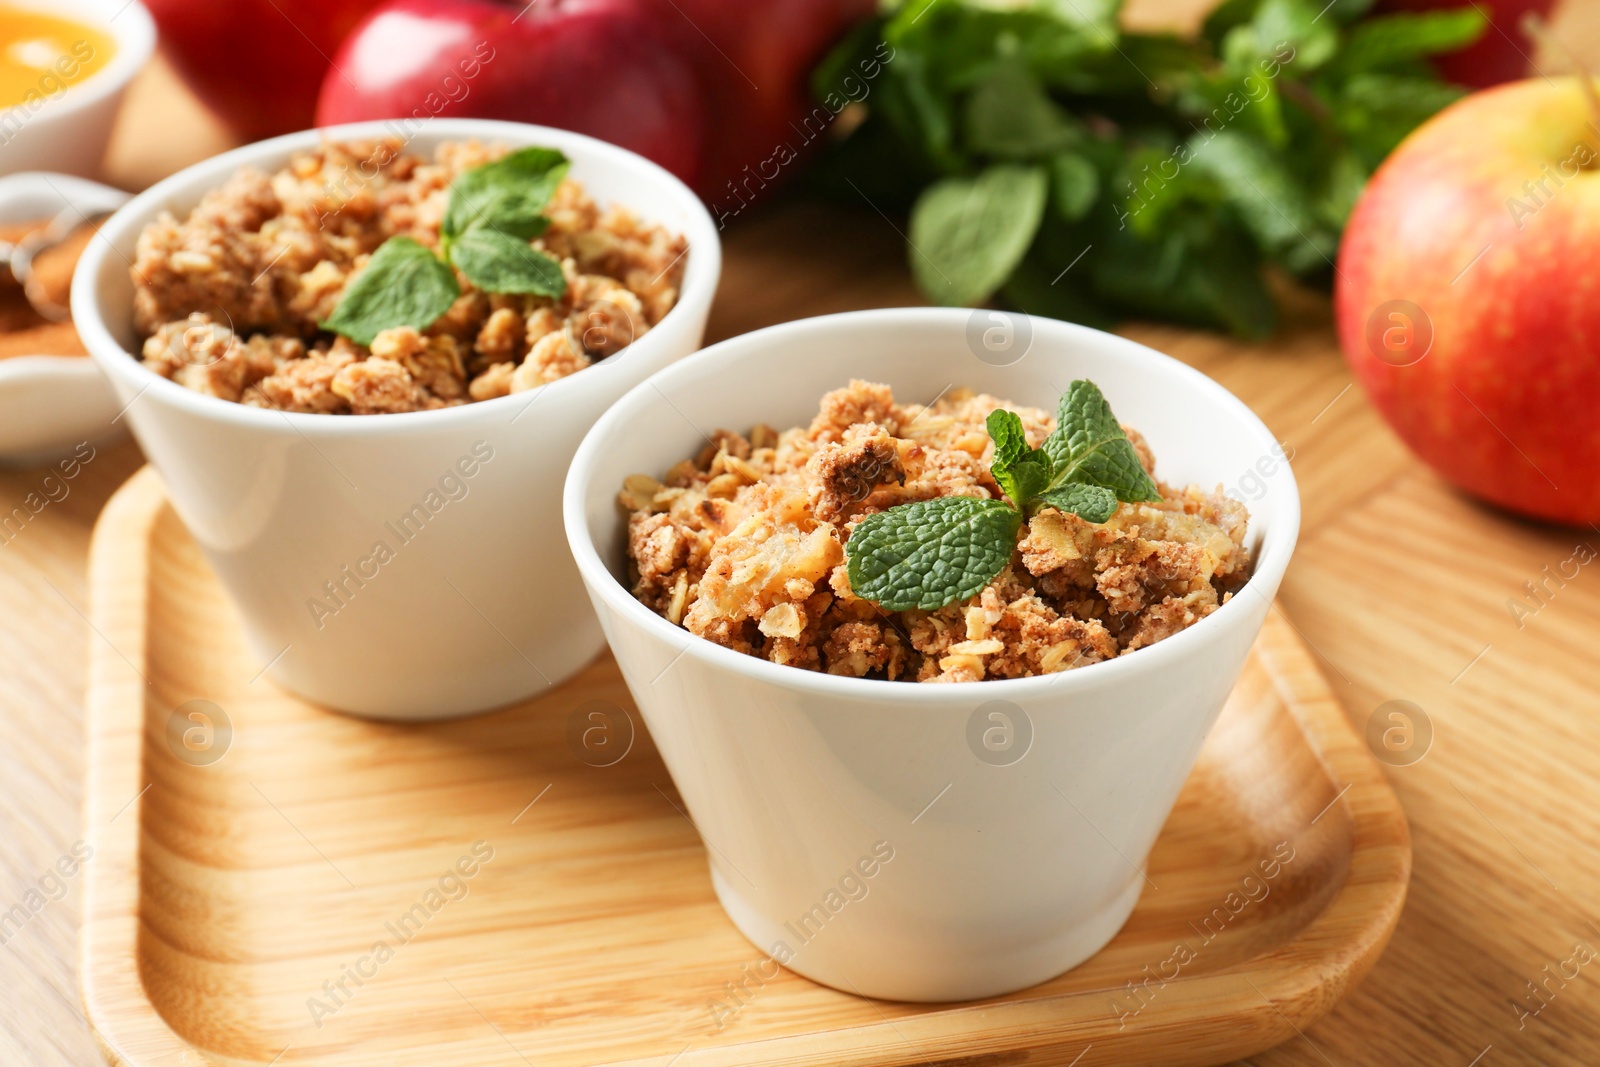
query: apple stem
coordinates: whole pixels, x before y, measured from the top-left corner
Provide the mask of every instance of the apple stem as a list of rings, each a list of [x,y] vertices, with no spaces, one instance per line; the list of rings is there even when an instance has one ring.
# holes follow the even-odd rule
[[[1577,79],[1580,90],[1584,96],[1592,116],[1589,127],[1595,138],[1600,138],[1600,96],[1595,87],[1594,80],[1585,62],[1553,34],[1542,18],[1536,14],[1530,12],[1521,20],[1521,26],[1526,34],[1564,57],[1577,73]]]

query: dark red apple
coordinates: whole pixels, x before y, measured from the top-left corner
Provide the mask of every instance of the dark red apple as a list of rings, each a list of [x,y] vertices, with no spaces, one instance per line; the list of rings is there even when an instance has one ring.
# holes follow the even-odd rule
[[[159,27],[163,49],[185,81],[237,134],[252,140],[311,126],[318,93],[332,56],[346,36],[380,0],[145,0]]]
[[[1537,518],[1576,524],[1600,523],[1600,216],[1600,122],[1573,78],[1527,80],[1487,90],[1458,101],[1413,132],[1377,171],[1354,209],[1341,244],[1334,304],[1340,338],[1347,360],[1377,409],[1413,450],[1443,476],[1478,497]]]
[[[874,0],[648,0],[685,54],[692,55],[704,87],[715,136],[708,143],[699,192],[719,213],[732,212],[783,182],[794,168],[788,163],[818,143],[819,130],[831,116],[812,99],[809,86],[811,71],[843,34],[878,7]]]
[[[539,0],[527,5],[475,0],[390,0],[375,11],[344,41],[323,84],[315,115],[318,126],[370,119],[422,119],[439,114],[513,120],[552,126],[592,135],[644,155],[693,185],[699,179],[705,126],[701,90],[693,67],[670,43],[654,12],[640,0]]]

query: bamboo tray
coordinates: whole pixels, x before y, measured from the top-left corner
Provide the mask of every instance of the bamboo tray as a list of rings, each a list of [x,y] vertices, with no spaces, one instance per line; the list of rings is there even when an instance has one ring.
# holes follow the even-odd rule
[[[1274,614],[1149,861],[1150,884],[1128,924],[1103,952],[1068,974],[1012,996],[967,1005],[921,1006],[859,999],[759,965],[762,955],[736,932],[715,903],[701,845],[641,723],[625,756],[607,765],[572,742],[572,724],[597,708],[632,712],[625,686],[607,657],[551,697],[466,721],[412,727],[369,723],[315,709],[270,687],[241,641],[233,609],[147,468],[115,495],[96,527],[91,563],[95,639],[89,698],[88,862],[81,970],[87,1012],[110,1061],[130,1067],[282,1064],[390,1067],[870,1065],[1217,1064],[1299,1037],[1374,965],[1400,915],[1412,860],[1407,824],[1390,788],[1291,628]],[[231,725],[194,751],[181,740],[198,699],[224,711]]]

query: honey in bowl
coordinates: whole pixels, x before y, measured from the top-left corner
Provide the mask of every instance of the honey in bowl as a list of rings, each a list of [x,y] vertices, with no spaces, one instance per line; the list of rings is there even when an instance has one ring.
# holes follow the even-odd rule
[[[46,101],[102,69],[111,60],[115,46],[110,35],[93,27],[41,11],[0,2],[0,112],[21,106],[32,112]],[[14,119],[12,115],[0,114],[0,134],[9,129]]]

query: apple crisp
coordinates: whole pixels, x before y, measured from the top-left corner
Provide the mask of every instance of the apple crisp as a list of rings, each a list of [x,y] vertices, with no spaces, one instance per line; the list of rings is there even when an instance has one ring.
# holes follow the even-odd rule
[[[133,265],[134,322],[142,341],[142,361],[158,373],[201,393],[244,404],[295,412],[369,414],[434,409],[502,396],[555,381],[616,353],[657,324],[677,302],[685,264],[686,240],[619,207],[600,208],[577,181],[564,177],[543,209],[549,225],[525,246],[558,260],[566,289],[558,299],[524,292],[484,293],[455,268],[460,295],[430,326],[385,328],[364,345],[322,327],[385,240],[407,237],[436,252],[453,182],[463,172],[506,156],[506,148],[469,142],[439,144],[431,160],[404,151],[398,138],[354,143],[328,143],[297,155],[273,174],[245,167],[211,192],[182,221],[166,212],[141,232]]]
[[[844,548],[861,519],[898,505],[953,495],[990,499],[1003,495],[990,473],[993,446],[984,421],[998,407],[1017,411],[1030,446],[1038,447],[1056,426],[1050,413],[955,389],[930,406],[897,403],[888,387],[857,380],[825,396],[811,425],[782,431],[760,424],[747,435],[720,430],[695,458],[675,464],[661,479],[638,473],[626,479],[618,500],[629,513],[628,546],[633,594],[646,606],[698,636],[772,662],[853,677],[952,682],[1051,674],[1133,652],[1194,624],[1226,602],[1248,578],[1247,510],[1222,492],[1157,483],[1160,502],[1120,504],[1107,522],[1097,524],[1045,505],[1022,523],[1009,564],[977,595],[936,610],[891,611],[851,594]],[[1141,465],[1153,478],[1154,460],[1141,435],[1124,426]]]

